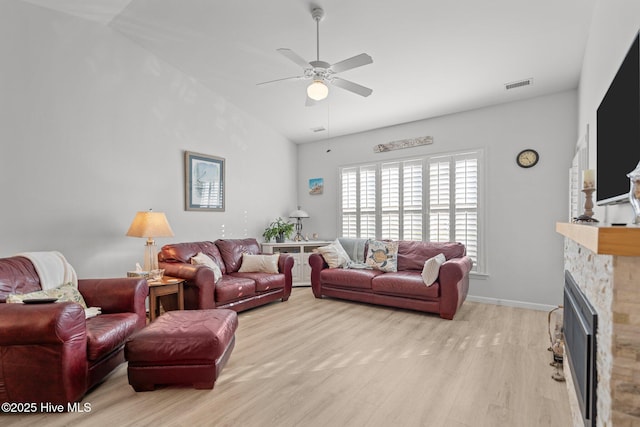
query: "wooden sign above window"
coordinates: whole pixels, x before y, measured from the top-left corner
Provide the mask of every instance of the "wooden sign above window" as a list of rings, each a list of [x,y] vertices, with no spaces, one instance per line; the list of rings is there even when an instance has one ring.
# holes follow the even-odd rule
[[[401,149],[411,148],[424,145],[429,145],[433,143],[433,136],[425,136],[423,137],[413,138],[401,140],[394,141],[384,144],[378,144],[373,147],[373,151],[377,153],[386,152]]]

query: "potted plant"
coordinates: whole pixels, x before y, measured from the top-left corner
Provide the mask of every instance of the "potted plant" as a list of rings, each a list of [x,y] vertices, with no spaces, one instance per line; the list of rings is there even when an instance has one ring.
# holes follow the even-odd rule
[[[286,238],[290,237],[294,230],[294,224],[285,221],[280,217],[279,217],[269,225],[264,231],[263,236],[268,243],[272,238],[275,238],[277,243],[283,243]]]

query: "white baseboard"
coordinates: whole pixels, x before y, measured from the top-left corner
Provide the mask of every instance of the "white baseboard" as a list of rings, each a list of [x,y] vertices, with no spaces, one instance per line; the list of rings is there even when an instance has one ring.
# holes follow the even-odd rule
[[[558,307],[553,305],[532,303],[520,301],[507,300],[484,297],[468,295],[467,296],[466,300],[482,303],[514,307],[530,309],[535,310],[548,312]]]

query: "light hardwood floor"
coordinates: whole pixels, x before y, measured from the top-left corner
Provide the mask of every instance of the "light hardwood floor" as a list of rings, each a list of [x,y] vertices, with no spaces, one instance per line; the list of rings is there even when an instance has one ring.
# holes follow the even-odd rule
[[[128,385],[125,363],[82,401],[91,405],[91,412],[24,416],[2,416],[0,422],[4,426],[142,426],[146,425],[163,426],[403,426],[490,427],[571,426],[566,385],[552,380],[551,356],[548,350],[547,315],[543,312],[477,303],[467,301],[452,322],[433,315],[331,299],[316,300],[308,288],[294,288],[290,301],[261,307],[240,314],[236,346],[213,390],[197,390],[187,387],[161,387],[152,392],[137,393]]]

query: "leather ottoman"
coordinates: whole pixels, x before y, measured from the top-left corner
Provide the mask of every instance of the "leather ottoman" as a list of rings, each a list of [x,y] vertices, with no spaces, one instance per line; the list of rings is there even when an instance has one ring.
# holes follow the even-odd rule
[[[238,325],[237,312],[226,309],[210,309],[204,310],[170,311],[163,314],[147,327],[130,337],[125,346],[125,356],[128,362],[128,381],[135,391],[152,391],[156,385],[175,384],[186,384],[198,389],[212,389],[216,380],[230,356],[235,343],[235,332]]]

